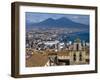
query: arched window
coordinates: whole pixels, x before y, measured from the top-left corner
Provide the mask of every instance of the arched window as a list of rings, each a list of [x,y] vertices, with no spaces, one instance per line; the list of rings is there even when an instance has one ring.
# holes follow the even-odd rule
[[[80,45],[76,44],[76,48],[77,52],[79,50],[79,46]]]
[[[76,61],[76,54],[73,55],[73,60]]]
[[[82,61],[82,53],[80,51],[79,60]]]

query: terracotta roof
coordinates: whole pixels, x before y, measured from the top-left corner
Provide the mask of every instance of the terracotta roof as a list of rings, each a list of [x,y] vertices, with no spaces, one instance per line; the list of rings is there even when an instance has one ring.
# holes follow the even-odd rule
[[[48,56],[46,55],[38,54],[34,54],[30,57],[32,58],[27,59],[26,62],[26,67],[36,67],[45,66],[45,64],[46,64],[48,60]]]

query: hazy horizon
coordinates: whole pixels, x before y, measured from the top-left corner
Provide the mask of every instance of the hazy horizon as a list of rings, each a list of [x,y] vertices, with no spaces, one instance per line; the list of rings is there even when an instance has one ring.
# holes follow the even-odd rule
[[[55,20],[60,18],[63,17],[67,18],[75,22],[87,25],[89,25],[89,15],[84,15],[70,14],[59,14],[55,13],[57,14],[53,13],[44,13],[30,12],[26,12],[25,15],[27,24],[28,23],[36,23],[41,22],[49,18],[55,19]]]

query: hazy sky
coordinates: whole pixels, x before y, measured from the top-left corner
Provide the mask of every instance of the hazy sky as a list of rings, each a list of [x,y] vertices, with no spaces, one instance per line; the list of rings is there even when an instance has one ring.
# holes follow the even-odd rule
[[[41,13],[31,12],[27,12],[25,13],[26,19],[26,21],[29,23],[37,23],[49,18],[57,19],[63,17],[65,17],[71,20],[76,22],[85,24],[89,24],[89,15],[83,15],[69,14],[59,14],[45,13]]]

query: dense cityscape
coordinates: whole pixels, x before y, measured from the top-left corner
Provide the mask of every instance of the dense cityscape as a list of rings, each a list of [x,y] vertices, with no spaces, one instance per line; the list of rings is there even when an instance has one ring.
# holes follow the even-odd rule
[[[78,36],[73,40],[69,40],[69,34],[71,37],[71,34],[76,32],[80,32],[83,30],[77,29],[60,28],[33,28],[35,29],[27,30],[26,35],[26,67],[33,67],[46,66],[50,66],[67,65],[76,65],[85,64],[89,64],[89,42],[85,40],[81,40],[79,36]]]

